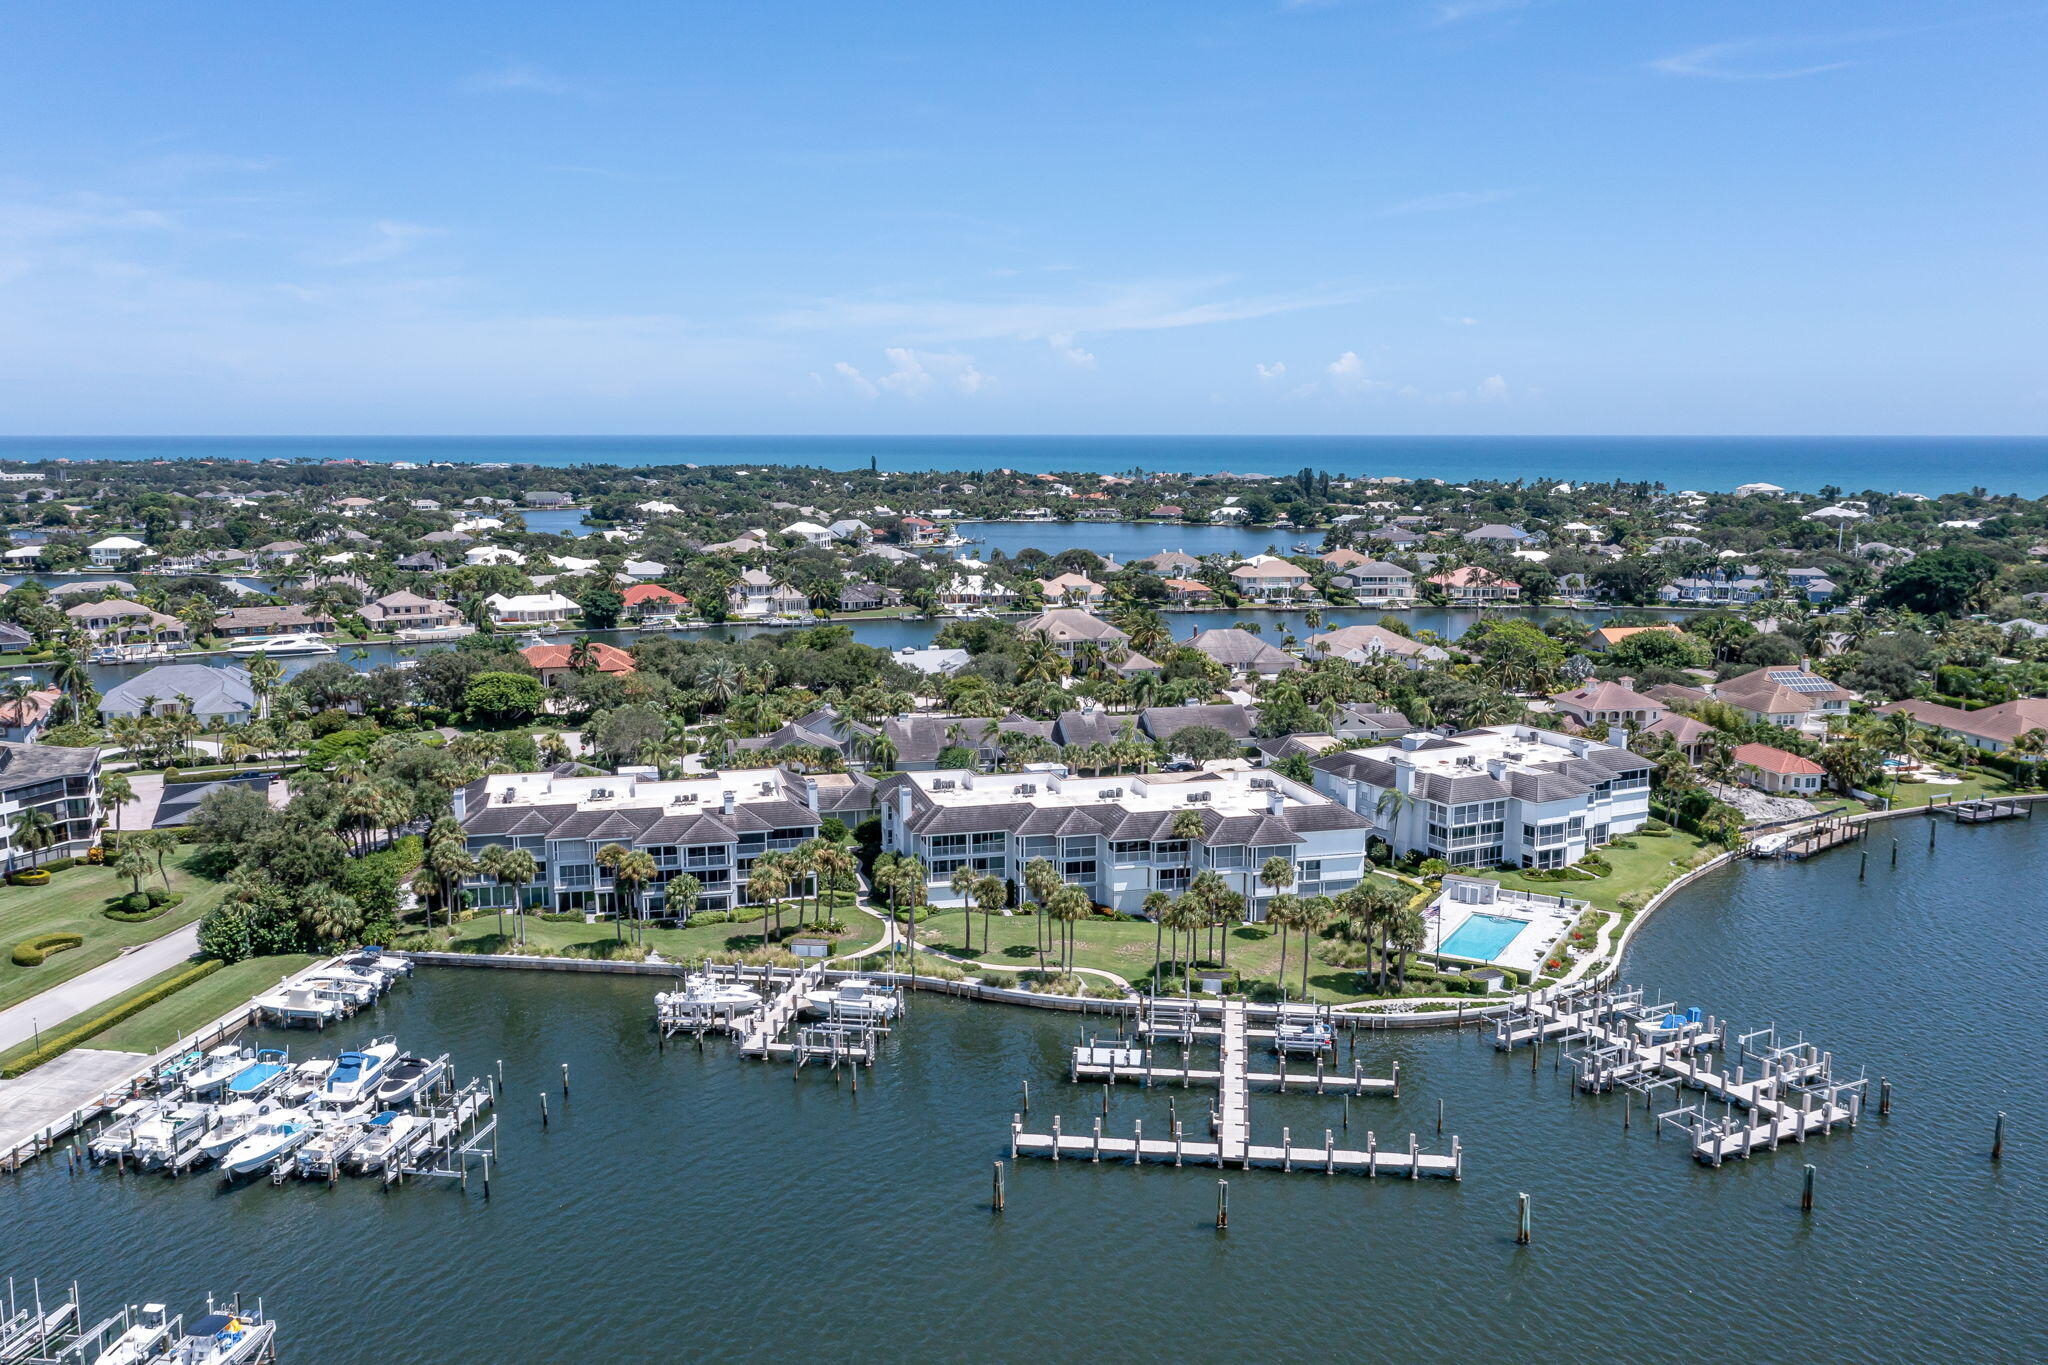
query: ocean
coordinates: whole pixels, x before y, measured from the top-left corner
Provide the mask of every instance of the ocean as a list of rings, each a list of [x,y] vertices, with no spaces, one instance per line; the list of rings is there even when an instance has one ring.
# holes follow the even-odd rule
[[[1748,482],[1771,482],[1799,491],[1944,493],[1979,487],[2001,495],[2048,496],[2048,437],[1615,437],[797,436],[179,437],[0,437],[0,460],[130,460],[195,458],[500,462],[540,465],[775,464],[910,471],[1009,468],[1032,472],[1222,471],[1286,476],[1306,467],[1342,474],[1550,482],[1651,481],[1676,489],[1729,490]]]

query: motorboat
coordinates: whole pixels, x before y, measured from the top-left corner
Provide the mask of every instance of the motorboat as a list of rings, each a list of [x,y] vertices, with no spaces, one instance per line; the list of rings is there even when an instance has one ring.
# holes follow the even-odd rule
[[[179,1163],[204,1136],[212,1110],[210,1105],[189,1102],[163,1108],[136,1124],[132,1153],[136,1162],[147,1169]]]
[[[339,1106],[353,1106],[367,1099],[398,1054],[395,1039],[383,1038],[362,1049],[343,1052],[315,1098],[318,1103]]]
[[[331,994],[323,994],[308,987],[300,986],[280,990],[258,997],[254,1003],[257,1009],[283,1023],[310,1023],[320,1026],[340,1018],[346,1013],[344,1002]]]
[[[849,977],[831,986],[805,993],[806,1006],[813,1013],[847,1019],[870,1020],[887,1020],[894,1017],[901,1005],[894,993],[878,988],[869,978]]]
[[[396,633],[395,640],[404,643],[427,643],[464,638],[475,633],[476,627],[466,624],[452,624],[438,627],[415,627],[403,629]]]
[[[274,636],[253,638],[229,647],[229,653],[239,656],[264,655],[274,657],[332,655],[338,652],[337,648],[317,635],[307,634],[284,634]]]
[[[133,1148],[137,1126],[160,1107],[158,1101],[142,1099],[124,1102],[116,1108],[113,1116],[88,1143],[88,1154],[94,1161],[107,1161],[126,1156]]]
[[[260,1098],[285,1083],[289,1073],[288,1053],[279,1049],[258,1049],[248,1065],[228,1080],[223,1091],[224,1098],[230,1101],[242,1101]]]
[[[393,1109],[409,1103],[443,1076],[447,1069],[447,1059],[427,1059],[408,1054],[397,1059],[386,1067],[369,1096],[373,1103],[384,1109]]]
[[[347,965],[367,968],[393,978],[412,975],[416,966],[409,957],[386,952],[376,946],[366,945],[359,950],[342,956],[339,960]]]
[[[431,1126],[428,1119],[411,1114],[384,1111],[371,1121],[362,1140],[347,1156],[352,1168],[366,1174],[383,1170],[395,1161],[401,1161],[427,1134]]]
[[[1657,1017],[1638,1019],[1633,1026],[1645,1042],[1653,1044],[1675,1040],[1690,1032],[1698,1031],[1703,1017],[1700,1008],[1694,1007],[1682,1012],[1667,1012]]]
[[[166,1365],[243,1365],[265,1357],[275,1338],[276,1325],[264,1317],[260,1309],[252,1313],[243,1311],[215,1312],[209,1302],[209,1311],[192,1322],[169,1353]]]
[[[300,1176],[328,1176],[338,1171],[344,1159],[364,1137],[367,1125],[361,1117],[331,1119],[325,1123],[295,1151],[294,1160]]]
[[[54,1345],[58,1333],[74,1323],[77,1316],[76,1301],[66,1301],[47,1311],[39,1313],[36,1309],[24,1309],[7,1321],[0,1323],[0,1361],[8,1361],[38,1358],[42,1348]]]
[[[228,1150],[220,1160],[223,1169],[231,1175],[247,1174],[263,1168],[290,1154],[316,1134],[318,1125],[302,1111],[279,1111],[263,1117],[240,1142]]]
[[[184,1082],[186,1078],[205,1062],[205,1054],[196,1049],[183,1052],[159,1065],[155,1075],[156,1085],[161,1090],[169,1090]]]
[[[711,1011],[740,1012],[758,1008],[762,1002],[760,994],[756,991],[733,982],[722,981],[705,974],[694,974],[685,978],[682,990],[656,993],[657,1010],[664,1012]]]
[[[528,630],[519,637],[522,646],[543,646],[549,643],[548,637],[544,632],[537,630]]]
[[[143,1362],[159,1359],[165,1346],[170,1342],[176,1326],[162,1303],[142,1305],[134,1314],[134,1321],[96,1357],[94,1365],[139,1365]]]
[[[275,1096],[284,1107],[297,1107],[302,1105],[320,1093],[336,1065],[334,1058],[318,1058],[295,1064],[289,1070],[285,1079],[275,1092]]]
[[[254,1050],[242,1045],[228,1044],[210,1050],[199,1065],[188,1072],[184,1078],[184,1084],[188,1092],[197,1097],[206,1097],[220,1090],[254,1060]]]
[[[199,1152],[204,1158],[218,1161],[253,1132],[254,1128],[279,1107],[261,1100],[238,1100],[218,1106],[213,1115],[212,1126],[198,1141]]]
[[[336,970],[307,977],[304,984],[317,995],[322,995],[339,1000],[351,1008],[360,1008],[374,1001],[381,988],[353,975]]]
[[[1334,1028],[1328,1020],[1314,1015],[1294,1015],[1283,1010],[1275,1019],[1275,1048],[1282,1052],[1308,1051],[1334,1048],[1335,1038]]]

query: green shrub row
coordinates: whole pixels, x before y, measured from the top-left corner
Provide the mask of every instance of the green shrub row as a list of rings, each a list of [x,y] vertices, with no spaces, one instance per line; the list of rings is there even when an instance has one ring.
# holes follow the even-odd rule
[[[226,965],[217,959],[207,959],[150,989],[110,1007],[59,1033],[46,1036],[41,1046],[17,1057],[0,1067],[0,1079],[13,1079],[56,1057],[211,974]]]
[[[50,955],[82,946],[84,937],[75,933],[52,933],[24,940],[14,945],[10,956],[16,966],[31,967],[39,965]]]

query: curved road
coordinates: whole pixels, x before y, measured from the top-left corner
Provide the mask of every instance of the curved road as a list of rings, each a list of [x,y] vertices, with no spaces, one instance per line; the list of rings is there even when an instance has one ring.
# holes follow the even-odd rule
[[[176,930],[0,1012],[0,1052],[34,1038],[38,1025],[46,1033],[75,1015],[100,1004],[185,961],[197,952],[197,923]]]

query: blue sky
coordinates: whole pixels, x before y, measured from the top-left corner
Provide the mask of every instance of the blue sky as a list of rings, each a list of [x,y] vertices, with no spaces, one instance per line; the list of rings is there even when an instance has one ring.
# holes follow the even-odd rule
[[[705,3],[235,5],[155,2],[6,5],[0,141],[0,430],[11,434],[642,433],[2038,433],[2048,430],[2043,146],[2048,9],[2036,4],[1642,0],[1193,0],[1189,3]]]

